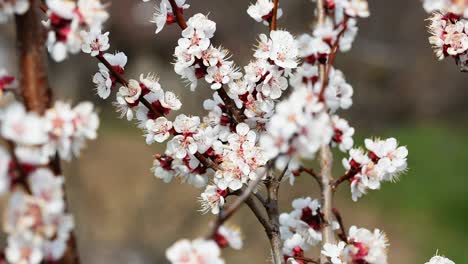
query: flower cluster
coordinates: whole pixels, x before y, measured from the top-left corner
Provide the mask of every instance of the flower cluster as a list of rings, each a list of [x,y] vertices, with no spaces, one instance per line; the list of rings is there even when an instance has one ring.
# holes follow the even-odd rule
[[[204,14],[196,14],[187,21],[187,27],[182,32],[182,36],[179,40],[174,53],[176,61],[174,65],[175,72],[190,83],[190,87],[192,91],[197,87],[198,79],[204,78],[211,86],[212,90],[218,90],[224,85],[232,86],[233,82],[241,77],[241,76],[233,62],[229,60],[228,52],[221,48],[216,48],[212,46],[210,40],[214,35],[216,28],[216,23],[210,20]]]
[[[351,184],[352,199],[356,201],[370,190],[375,190],[380,189],[381,183],[387,181],[392,182],[396,180],[400,174],[407,170],[407,160],[408,152],[407,148],[403,146],[398,146],[396,138],[390,138],[385,140],[375,139],[376,140],[366,139],[365,142],[367,153],[360,149],[351,149],[349,152],[350,157],[343,159],[343,166],[347,169],[346,176],[350,180]]]
[[[310,197],[295,199],[292,203],[294,210],[289,213],[282,213],[279,218],[281,239],[284,241],[283,252],[285,259],[292,257],[304,257],[303,253],[311,247],[309,246],[314,246],[322,241],[322,232],[323,218],[320,209],[320,204],[318,200],[313,200]]]
[[[345,242],[341,241],[337,244],[332,244],[328,243],[324,245],[321,253],[325,256],[329,258],[332,264],[362,263],[377,264],[387,264],[387,247],[388,245],[386,235],[377,229],[372,232],[364,228],[357,228],[356,226],[352,226],[349,230],[348,238]]]
[[[164,27],[167,23],[169,25],[175,23],[176,19],[174,12],[168,0],[162,0],[159,5],[159,6],[156,7],[156,10],[153,16],[152,22],[156,24],[156,29],[155,34],[159,33]],[[175,2],[181,14],[182,14],[184,9],[188,9],[191,5],[185,4],[186,0],[175,0]]]
[[[73,218],[66,211],[64,192],[64,177],[57,172],[52,172],[50,164],[57,158],[70,160],[73,155],[78,156],[85,144],[86,140],[95,139],[99,121],[92,104],[88,102],[81,103],[72,108],[70,104],[58,101],[42,115],[32,112],[28,112],[23,104],[13,100],[5,100],[0,111],[0,136],[8,142],[9,152],[0,147],[0,196],[12,191],[5,215],[4,230],[8,236],[4,257],[8,263],[27,263],[36,264],[46,261],[52,262],[57,261],[64,255],[71,232],[74,227]],[[2,69],[0,73],[0,90],[2,95],[16,87],[16,78],[8,74]]]
[[[461,16],[453,13],[448,13],[444,14],[440,13],[435,13],[429,19],[430,23],[428,27],[431,35],[428,40],[432,45],[439,60],[441,60],[448,56],[450,56],[454,58],[461,71],[468,71],[468,21]]]
[[[76,54],[81,50],[84,41],[90,42],[93,35],[87,36],[82,36],[81,31],[93,28],[101,28],[102,24],[108,19],[108,14],[100,0],[80,0],[76,1],[62,0],[45,0],[48,9],[47,14],[48,20],[43,23],[48,31],[47,40],[47,47],[50,54],[55,61],[62,61],[67,58],[69,53]]]
[[[44,260],[51,261],[57,261],[62,257],[66,249],[71,230],[74,228],[73,217],[65,212],[63,186],[64,180],[63,176],[56,176],[48,169],[34,169],[28,176],[28,183],[31,189],[31,194],[27,194],[21,191],[14,191],[8,204],[4,226],[5,231],[9,235],[5,255],[9,263],[40,263]]]
[[[426,12],[431,13],[437,11],[445,13],[453,13],[468,18],[468,5],[466,1],[454,0],[423,0],[423,6]]]
[[[78,156],[81,149],[85,146],[86,140],[92,140],[96,138],[96,131],[99,125],[99,120],[92,104],[88,102],[81,103],[72,108],[70,104],[61,102],[56,102],[54,106],[46,111],[45,116],[40,116],[35,113],[27,112],[23,105],[19,103],[13,103],[3,110],[1,117],[1,135],[6,139],[16,143],[15,154],[21,163],[36,165],[44,165],[58,152],[61,158],[65,160],[70,160],[73,155]]]
[[[0,24],[7,22],[9,19],[15,15],[21,15],[25,13],[29,8],[30,5],[29,0],[1,0],[0,3]]]

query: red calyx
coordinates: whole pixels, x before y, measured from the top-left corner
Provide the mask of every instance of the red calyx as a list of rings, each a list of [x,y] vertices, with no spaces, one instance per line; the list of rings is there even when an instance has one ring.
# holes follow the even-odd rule
[[[227,189],[226,190],[218,189],[217,192],[220,196],[224,197],[228,197],[227,196],[229,193]]]
[[[334,130],[333,142],[334,141],[338,143],[341,143],[342,141],[343,136],[343,132],[340,130],[336,128]]]
[[[2,90],[7,86],[11,84],[15,81],[15,78],[16,77],[7,75],[0,78],[0,90]]]
[[[377,163],[380,159],[374,152],[370,152],[369,155],[370,159],[375,163]]]
[[[166,24],[171,25],[169,24],[173,24],[176,20],[175,16],[173,15],[175,14],[167,14],[166,20]]]
[[[169,171],[172,170],[172,166],[173,158],[170,157],[165,155],[157,155],[155,158],[160,162],[160,166],[164,169]]]
[[[216,243],[217,243],[220,248],[226,248],[229,244],[228,240],[225,237],[218,233],[216,233],[213,238]]]
[[[301,220],[308,224],[310,227],[317,231],[320,230],[321,230],[321,219],[319,213],[318,213],[314,215],[313,214],[312,210],[308,207],[304,208],[302,210]]]

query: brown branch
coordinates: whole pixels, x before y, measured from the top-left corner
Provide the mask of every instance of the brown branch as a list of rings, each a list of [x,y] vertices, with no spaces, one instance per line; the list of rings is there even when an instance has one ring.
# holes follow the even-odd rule
[[[300,172],[304,172],[308,174],[314,178],[319,185],[321,187],[322,187],[322,183],[320,178],[319,177],[312,168],[308,168],[302,167],[300,168]]]
[[[219,165],[213,161],[209,158],[205,157],[202,153],[198,152],[197,151],[194,155],[200,162],[205,168],[209,168],[215,170],[213,171],[217,171],[220,170]]]
[[[174,16],[175,15],[178,25],[183,29],[187,28],[187,25],[185,20],[183,17],[182,11],[180,7],[176,4],[175,0],[169,0]]]
[[[274,0],[274,6],[272,12],[272,16],[270,24],[270,31],[276,30],[277,28],[277,22],[278,10],[279,0]]]
[[[239,109],[237,107],[235,103],[228,95],[224,87],[222,87],[218,90],[218,94],[223,101],[227,109],[228,113],[229,114],[234,118],[236,123],[243,123],[246,118],[246,117],[243,112]]]
[[[28,111],[33,111],[42,114],[48,109],[51,103],[50,99],[51,91],[48,84],[46,65],[44,55],[45,53],[42,33],[43,29],[38,15],[35,8],[31,8],[23,15],[17,15],[16,20],[17,42],[19,54],[20,76],[20,80],[21,94],[24,99],[24,103]],[[37,1],[31,1],[31,5],[38,5]]]
[[[261,223],[264,228],[266,233],[268,234],[272,232],[272,229],[269,222],[261,212],[261,211],[257,206],[252,197],[253,196],[249,196],[245,201],[245,202],[256,217],[259,222]]]
[[[43,36],[43,28],[39,17],[36,11],[40,8],[40,2],[36,0],[30,0],[31,7],[25,14],[16,16],[16,27],[19,56],[21,93],[23,97],[25,105],[28,111],[32,111],[42,115],[50,107],[51,103],[52,93],[48,83]],[[58,263],[69,264],[76,264],[80,263],[77,247],[76,246],[74,233],[72,231],[70,237],[65,255]],[[56,175],[61,170],[58,155],[51,161],[50,166]],[[66,204],[66,197],[64,199]]]
[[[333,64],[335,60],[336,56],[339,46],[339,41],[347,29],[347,25],[348,17],[346,14],[342,22],[343,29],[339,32],[333,45],[328,59],[325,71],[321,89],[319,94],[319,98],[323,103],[324,99],[324,94],[329,82],[329,75]]]
[[[331,183],[332,190],[335,191],[339,185],[345,181],[349,180],[356,175],[355,174],[355,173],[350,170],[345,174],[338,178],[338,179]]]
[[[128,82],[123,75],[122,75],[118,72],[116,70],[113,65],[111,65],[103,55],[104,54],[100,54],[95,57],[110,71],[110,72],[115,78],[117,82],[125,86],[128,86]]]
[[[280,185],[280,181],[274,177],[271,177],[265,181],[265,185],[267,189],[268,196],[267,201],[266,208],[272,230],[271,234],[267,234],[269,238],[272,251],[273,263],[277,264],[281,264],[282,260],[281,243],[279,231],[279,218],[278,195]]]
[[[340,229],[341,233],[337,236],[343,241],[346,242],[347,240],[347,236],[345,228],[343,222],[342,217],[337,208],[333,208],[332,211],[340,227]]]

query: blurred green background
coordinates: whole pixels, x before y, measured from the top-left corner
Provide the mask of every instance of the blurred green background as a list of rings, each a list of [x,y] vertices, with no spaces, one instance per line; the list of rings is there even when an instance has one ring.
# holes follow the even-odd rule
[[[451,59],[438,63],[428,43],[424,20],[426,16],[419,1],[395,0],[391,1],[370,1],[371,18],[359,21],[360,32],[352,50],[337,57],[337,67],[343,71],[355,90],[354,105],[350,111],[342,113],[357,130],[356,144],[362,144],[364,138],[374,136],[393,136],[409,148],[409,170],[397,184],[385,184],[381,191],[371,192],[357,203],[351,202],[348,188],[342,188],[335,204],[341,209],[346,226],[355,224],[369,228],[381,228],[387,233],[390,241],[390,263],[412,264],[424,262],[437,252],[450,257],[457,263],[468,263],[468,232],[465,224],[468,217],[468,197],[466,179],[468,164],[467,134],[468,106],[467,74],[459,73]],[[162,151],[162,146],[146,146],[141,132],[132,124],[117,118],[109,101],[99,100],[94,94],[91,78],[97,68],[96,62],[87,56],[79,55],[59,64],[50,61],[50,79],[57,98],[74,101],[92,100],[99,106],[102,123],[98,140],[90,143],[80,159],[66,164],[67,189],[72,209],[76,218],[79,247],[85,263],[165,263],[164,250],[176,240],[183,237],[192,238],[205,234],[212,215],[199,216],[197,198],[199,190],[177,183],[165,184],[151,175],[152,155]],[[148,23],[154,10],[155,1],[112,1],[110,6],[111,18],[107,25],[111,33],[111,49],[126,52],[129,58],[126,76],[136,78],[142,73],[154,72],[159,75],[164,89],[176,91],[184,105],[182,113],[203,113],[201,103],[209,94],[209,89],[200,88],[194,94],[181,84],[170,63],[174,46],[180,33],[176,26],[168,26],[158,35],[154,35],[155,25]],[[266,32],[266,28],[250,19],[245,12],[249,1],[211,0],[192,0],[188,15],[198,12],[210,13],[210,18],[217,22],[218,30],[213,42],[231,50],[237,65],[245,65],[251,59],[252,49],[258,34]],[[245,250],[238,252],[229,250],[223,251],[229,263],[267,263],[269,249],[261,228],[249,211],[244,208],[231,222],[242,227],[246,241]],[[309,31],[314,12],[314,5],[307,0],[279,1],[285,15],[278,24],[296,34]],[[295,187],[284,186],[281,190],[281,204],[283,211],[290,211],[290,200],[302,196],[319,197],[313,180],[302,176]],[[14,71],[16,66],[13,25],[0,25],[0,65]],[[341,155],[337,154],[336,175],[341,173]]]

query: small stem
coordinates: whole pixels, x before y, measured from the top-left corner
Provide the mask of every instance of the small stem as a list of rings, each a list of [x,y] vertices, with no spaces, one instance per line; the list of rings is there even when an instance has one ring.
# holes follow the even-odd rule
[[[227,109],[229,114],[235,119],[236,124],[244,122],[245,121],[246,117],[243,112],[239,109],[237,107],[235,103],[228,95],[224,87],[220,87],[222,88],[218,90],[218,94],[223,101]]]
[[[204,165],[204,167],[214,169],[212,170],[216,171],[220,170],[219,166],[209,158],[206,157],[202,154],[198,152],[197,151],[194,155],[200,162],[200,163]]]
[[[300,172],[304,172],[308,174],[314,178],[319,185],[321,187],[322,187],[322,183],[320,178],[319,177],[315,172],[313,169],[309,168],[301,167]]]
[[[270,31],[276,30],[277,28],[277,18],[278,10],[279,0],[274,0],[274,6],[272,12],[272,16],[270,24]]]
[[[128,82],[123,75],[122,75],[118,72],[116,70],[113,65],[111,65],[103,55],[104,54],[100,54],[95,57],[111,72],[111,74],[115,77],[116,81],[125,86],[128,86]]]
[[[329,77],[332,66],[335,60],[336,56],[339,46],[339,41],[347,29],[347,26],[348,16],[345,16],[342,22],[343,28],[339,33],[337,36],[335,41],[331,49],[331,51],[325,69],[324,76],[321,89],[319,94],[319,98],[323,103],[324,99],[324,94],[329,82]]]
[[[347,240],[347,236],[345,228],[343,222],[342,217],[337,208],[333,208],[332,211],[335,217],[335,218],[338,222],[340,226],[340,231],[342,232],[338,235],[341,240],[346,242]]]
[[[356,174],[351,171],[348,172],[340,177],[332,183],[331,184],[332,190],[335,191],[339,185],[345,181],[349,180],[350,179],[355,176],[355,175]]]
[[[176,0],[169,0],[174,16],[175,15],[178,25],[183,29],[187,28],[187,25],[180,8],[175,1]]]

